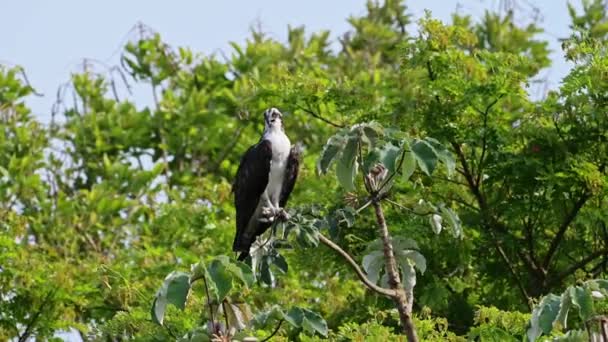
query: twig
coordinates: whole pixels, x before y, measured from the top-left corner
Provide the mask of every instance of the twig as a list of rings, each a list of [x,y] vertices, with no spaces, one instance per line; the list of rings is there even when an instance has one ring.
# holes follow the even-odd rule
[[[207,280],[204,274],[201,275],[201,276],[203,280],[207,299],[207,304],[209,308],[210,312],[210,317],[213,330],[214,333],[217,333],[216,328],[215,322],[215,318],[210,296],[208,287]]]
[[[494,105],[505,95],[501,93],[496,99],[487,106],[484,112],[480,112],[483,116],[483,127],[482,146],[482,150],[478,165],[477,166],[477,171],[476,184],[479,185],[481,180],[482,168],[485,156],[487,149],[487,124],[489,112]]]
[[[382,189],[391,181],[401,168],[407,152],[411,152],[411,151],[404,148],[402,152],[400,160],[398,165],[395,170],[391,173],[379,188],[378,187],[377,194],[381,193]]]
[[[342,256],[352,267],[359,278],[369,289],[374,291],[382,295],[390,297],[394,297],[396,294],[396,290],[387,289],[379,286],[370,281],[367,276],[364,272],[359,266],[357,262],[345,251],[339,246],[330,240],[320,233],[318,235],[319,241],[328,247],[332,249]]]
[[[282,319],[281,319],[276,327],[272,333],[268,337],[264,338],[261,342],[269,341],[279,330],[284,320]]]
[[[54,296],[55,290],[49,291],[43,300],[43,301],[37,311],[33,315],[27,324],[26,328],[23,333],[19,337],[18,342],[24,342],[28,339],[32,332],[32,330],[36,324],[40,316],[44,310],[49,303],[52,296]]]
[[[230,330],[228,318],[228,315],[225,304],[226,304],[226,300],[223,300],[222,303],[222,307],[224,314],[225,322],[226,326],[225,328],[227,333]]]
[[[602,256],[608,254],[608,248],[595,252],[589,255],[577,263],[573,265],[566,270],[562,272],[555,276],[549,284],[554,284],[562,280],[568,276],[576,272],[577,270],[582,268],[597,258]]]
[[[530,297],[526,290],[513,265],[504,251],[504,250],[497,239],[493,232],[490,231],[491,236],[496,248],[512,275],[515,280],[519,290],[526,300],[526,303],[529,309],[533,309],[532,308],[530,300]]]
[[[341,124],[338,124],[327,119],[314,112],[311,110],[304,107],[298,105],[297,108],[303,111],[320,120],[335,127],[340,128],[344,128],[345,126]]]
[[[580,210],[591,196],[590,194],[584,193],[575,204],[573,208],[567,215],[561,225],[556,235],[551,242],[549,249],[547,253],[543,262],[543,267],[547,269],[560,244],[562,241],[565,233],[570,225],[577,215]]]

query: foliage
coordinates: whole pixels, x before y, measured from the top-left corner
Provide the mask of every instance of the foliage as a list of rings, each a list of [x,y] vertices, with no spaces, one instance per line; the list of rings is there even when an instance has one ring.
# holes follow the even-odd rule
[[[574,325],[580,329],[587,328],[594,324],[593,319],[607,313],[606,308],[608,305],[608,280],[597,279],[587,281],[580,285],[574,286],[570,286],[559,296],[552,294],[545,296],[535,308],[532,313],[530,323],[530,327],[527,332],[528,339],[533,342],[542,334],[550,334],[554,329],[558,331],[567,330],[572,325],[573,317],[569,316],[570,310],[578,312],[578,317],[583,324]],[[599,304],[602,309],[595,308]]]
[[[401,274],[416,291],[412,319],[422,340],[525,339],[524,312],[532,312],[530,328],[541,338],[574,338],[588,335],[583,323],[589,316],[606,312],[603,302],[595,298],[589,307],[590,279],[606,278],[608,261],[607,173],[608,155],[606,8],[601,0],[584,1],[580,11],[570,5],[571,35],[562,39],[564,56],[573,68],[560,85],[543,96],[531,96],[540,81],[541,70],[550,66],[549,51],[538,26],[518,11],[487,12],[479,19],[459,12],[446,24],[428,15],[414,23],[401,0],[369,1],[363,14],[349,18],[350,29],[340,36],[290,26],[285,43],[256,30],[242,43],[233,43],[225,58],[172,47],[151,29],[138,24],[121,53],[120,65],[111,68],[93,63],[73,72],[69,82],[59,88],[51,122],[41,123],[27,106],[35,91],[20,67],[0,67],[0,340],[48,340],[67,330],[88,340],[121,340],[159,341],[208,336],[209,303],[247,304],[266,324],[253,321],[240,332],[265,339],[283,318],[274,340],[320,340],[325,329],[313,311],[325,319],[329,340],[398,339],[400,325],[393,301],[367,290],[341,256],[319,244],[324,236],[339,245],[379,285],[387,270],[379,253],[378,226],[369,198],[379,195],[391,242],[399,260]],[[301,172],[288,208],[293,218],[269,232],[247,273],[227,255],[235,229],[230,185],[242,153],[260,138],[262,112],[270,106],[282,109],[290,139],[305,146]],[[204,265],[205,280],[193,278],[192,264]],[[137,89],[153,94],[150,103],[129,93]],[[375,188],[366,189],[365,176],[376,176]],[[237,316],[231,305],[226,316]]]

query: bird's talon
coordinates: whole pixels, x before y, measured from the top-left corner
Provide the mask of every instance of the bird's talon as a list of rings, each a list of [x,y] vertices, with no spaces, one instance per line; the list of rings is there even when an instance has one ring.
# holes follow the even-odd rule
[[[290,219],[290,215],[282,208],[279,208],[276,214],[276,215],[279,219],[283,221],[287,221]]]

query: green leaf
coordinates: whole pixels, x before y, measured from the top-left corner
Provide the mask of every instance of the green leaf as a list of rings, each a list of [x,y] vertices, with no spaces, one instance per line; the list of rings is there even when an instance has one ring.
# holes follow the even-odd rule
[[[438,157],[435,151],[431,145],[427,142],[423,140],[418,140],[411,147],[420,168],[424,173],[430,176],[434,170],[436,166]]]
[[[569,292],[571,291],[567,290],[562,293],[560,300],[560,305],[558,313],[556,318],[553,324],[553,328],[560,330],[565,330],[567,327],[567,320],[569,311],[572,303],[572,299]]]
[[[401,170],[403,178],[404,181],[408,181],[413,174],[416,168],[416,159],[414,153],[410,151],[404,153],[403,160],[402,170]]]
[[[273,277],[272,273],[270,269],[270,264],[271,260],[269,255],[264,255],[261,260],[260,263],[260,278],[264,283],[268,285],[272,285],[273,281]]]
[[[341,162],[347,165],[351,164],[355,161],[358,150],[359,142],[358,137],[351,137],[353,136],[349,137],[346,145],[342,151],[340,159],[340,163]]]
[[[395,172],[397,160],[401,153],[401,149],[391,143],[387,143],[378,150],[379,154],[379,160],[387,169],[391,173]]]
[[[294,327],[298,328],[302,327],[302,323],[304,318],[304,313],[301,308],[297,307],[292,307],[283,317],[286,322],[290,324]]]
[[[153,321],[161,325],[163,324],[164,316],[167,304],[172,304],[181,310],[185,310],[185,305],[190,289],[190,276],[188,273],[173,271],[166,277],[153,302],[151,312]]]
[[[339,133],[329,138],[322,151],[319,159],[317,165],[317,171],[321,174],[326,174],[329,168],[336,157],[342,150],[346,143],[346,137],[341,133]]]
[[[530,326],[527,332],[527,334],[529,341],[534,341],[542,334],[548,334],[552,331],[553,323],[558,316],[561,297],[553,294],[549,294],[543,298],[539,304],[534,308],[530,322]]]
[[[445,164],[448,176],[448,178],[452,176],[455,170],[456,163],[450,151],[442,144],[434,138],[428,137],[424,139],[432,146],[436,153],[440,161]]]
[[[374,251],[363,257],[362,264],[365,271],[369,280],[374,283],[377,283],[380,278],[380,273],[384,266],[384,256],[382,251]]]
[[[398,252],[400,260],[406,259],[411,261],[415,267],[419,270],[422,275],[426,271],[427,266],[425,257],[419,252],[414,250],[399,250]]]
[[[284,273],[287,273],[288,269],[288,265],[285,259],[282,255],[278,254],[273,258],[274,263],[278,268],[280,270]]]
[[[223,300],[232,288],[232,276],[223,263],[220,260],[216,259],[211,262],[211,263],[208,269],[208,273],[216,291],[216,299],[220,302]]]
[[[249,287],[253,285],[254,281],[254,277],[253,272],[250,266],[246,264],[239,261],[235,263],[230,260],[227,256],[221,255],[217,257],[216,256],[215,260],[219,261],[228,272],[233,276],[240,280],[245,286]]]
[[[151,307],[151,313],[152,321],[160,325],[163,325],[164,315],[166,309],[167,301],[165,296],[161,297],[157,296],[154,300]]]
[[[346,191],[353,191],[355,188],[354,184],[354,180],[356,173],[356,163],[345,164],[341,159],[337,164],[336,171],[338,180],[342,186]]]
[[[572,300],[572,304],[579,309],[579,315],[582,320],[586,321],[593,316],[594,312],[593,298],[592,297],[590,291],[580,286],[570,287],[570,296]]]
[[[460,219],[456,213],[450,208],[445,207],[444,205],[439,205],[440,209],[441,217],[443,218],[443,222],[446,222],[449,227],[450,227],[452,234],[455,238],[462,238],[462,227]]]
[[[362,132],[361,137],[362,141],[366,143],[371,147],[375,146],[376,142],[379,137],[383,135],[383,130],[382,126],[378,123],[373,121],[368,123],[361,125]]]
[[[337,176],[340,183],[345,189],[345,190],[350,191],[354,190],[354,180],[357,170],[357,166],[358,164],[356,160],[357,149],[359,141],[357,137],[349,137],[348,141],[342,152],[336,168]]]
[[[326,322],[321,315],[317,313],[307,309],[303,308],[302,310],[304,317],[302,323],[302,328],[306,331],[310,332],[311,334],[318,333],[323,336],[327,337],[328,331],[328,327]]]

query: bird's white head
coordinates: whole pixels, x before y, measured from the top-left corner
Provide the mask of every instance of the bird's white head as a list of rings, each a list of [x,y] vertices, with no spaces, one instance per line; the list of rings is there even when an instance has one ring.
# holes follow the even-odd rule
[[[264,113],[265,131],[283,130],[282,114],[278,109],[274,108],[268,108]]]

